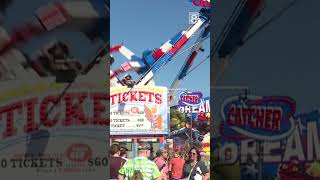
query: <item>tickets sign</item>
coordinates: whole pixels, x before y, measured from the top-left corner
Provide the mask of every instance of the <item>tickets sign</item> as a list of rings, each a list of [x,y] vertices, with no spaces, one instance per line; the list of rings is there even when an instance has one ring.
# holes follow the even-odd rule
[[[168,124],[167,91],[167,87],[151,87],[136,87],[132,89],[125,87],[115,87],[111,88],[110,101],[110,115],[111,119],[110,126],[111,135],[126,135],[161,134],[168,134]]]
[[[32,81],[12,81],[0,83],[1,87],[0,94],[0,157],[1,161],[0,170],[1,174],[5,177],[12,177],[12,179],[17,179],[22,176],[29,177],[45,177],[50,176],[65,180],[65,177],[79,177],[79,171],[94,179],[98,178],[97,173],[105,173],[105,169],[107,165],[107,158],[105,152],[107,145],[105,132],[109,124],[109,116],[107,111],[109,94],[106,91],[106,86],[104,82],[99,83],[85,82],[80,78],[74,83],[62,97],[61,94],[67,85],[55,83],[54,78],[46,78],[42,80]]]
[[[251,138],[261,140],[277,140],[284,139],[292,133],[294,129],[294,123],[293,116],[295,113],[295,101],[288,97],[279,97],[275,96],[269,97],[259,97],[251,96],[245,101],[241,100],[237,97],[232,97],[226,100],[222,106],[221,112],[223,121],[222,122],[220,128],[221,133],[225,136],[232,138]]]

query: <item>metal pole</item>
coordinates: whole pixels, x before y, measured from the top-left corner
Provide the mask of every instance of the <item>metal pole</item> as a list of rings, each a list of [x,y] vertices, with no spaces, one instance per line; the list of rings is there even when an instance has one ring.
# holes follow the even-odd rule
[[[191,108],[191,113],[190,117],[191,121],[191,129],[190,133],[191,131],[191,137],[190,135],[191,138],[191,142],[192,140],[192,133],[193,125],[192,114],[192,110]]]
[[[262,166],[263,162],[263,158],[262,154],[263,156],[263,151],[262,142],[261,140],[257,140],[258,148],[258,165],[257,169],[258,171],[258,180],[262,180],[263,178],[262,171],[263,167]]]

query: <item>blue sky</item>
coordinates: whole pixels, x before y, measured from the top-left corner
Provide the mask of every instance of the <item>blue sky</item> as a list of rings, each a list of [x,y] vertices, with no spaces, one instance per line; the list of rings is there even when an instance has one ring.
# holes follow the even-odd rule
[[[319,34],[320,30],[320,24],[317,18],[320,14],[318,8],[320,5],[320,1],[316,0],[311,0],[307,2],[301,1],[297,1],[296,5],[290,9],[287,13],[258,34],[237,52],[229,66],[226,69],[218,85],[229,86],[249,86],[251,94],[261,96],[269,96],[274,95],[289,96],[295,99],[297,104],[297,112],[307,112],[320,107],[319,96],[320,85],[318,84],[320,75],[319,70],[320,62],[319,60],[320,38]],[[216,4],[214,13],[215,21],[215,29],[221,29],[226,22],[226,18],[231,12],[237,1],[238,0],[231,0],[227,1],[222,1]],[[289,0],[283,1],[267,1],[266,8],[259,19],[258,18],[250,30],[251,32],[266,21],[277,12],[291,1]],[[240,91],[219,91],[218,98],[228,96],[241,93]]]
[[[189,12],[198,11],[200,8],[193,5],[193,3],[186,0],[163,0],[159,1],[141,0],[136,1],[128,0],[124,0],[120,1],[116,0],[111,0],[111,15],[110,13],[111,21],[110,26],[111,40],[110,38],[111,45],[121,44],[122,43],[140,57],[141,57],[143,51],[149,48],[157,48],[161,46],[161,44],[172,38],[175,34],[189,26]],[[207,61],[201,65],[201,66],[185,77],[184,81],[181,83],[180,88],[184,88],[193,91],[201,91],[205,97],[210,95],[210,63],[208,59]],[[170,87],[173,81],[180,69],[190,51],[178,57],[169,63],[157,75],[155,79],[157,86],[165,86]],[[207,56],[210,54],[210,41],[208,38],[204,44],[205,51],[203,53],[199,54],[193,65],[197,64]],[[125,58],[117,54],[114,54],[116,61],[112,68],[114,69],[124,62]],[[190,40],[178,54],[191,45],[196,40],[196,36]]]

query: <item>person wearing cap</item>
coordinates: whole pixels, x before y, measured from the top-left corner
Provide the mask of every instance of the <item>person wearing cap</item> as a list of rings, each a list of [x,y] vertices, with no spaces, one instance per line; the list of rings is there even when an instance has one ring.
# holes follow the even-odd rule
[[[124,179],[128,180],[132,179],[132,177],[136,171],[142,174],[143,180],[161,180],[161,174],[156,164],[152,161],[147,158],[150,156],[151,151],[151,147],[149,143],[144,142],[139,144],[138,149],[138,157],[128,160],[119,171],[119,174],[118,179],[120,180],[124,180]]]
[[[168,151],[162,148],[158,150],[156,154],[157,156],[154,160],[154,161],[158,167],[162,175],[162,180],[167,180],[168,178],[168,166],[167,162],[168,156]]]

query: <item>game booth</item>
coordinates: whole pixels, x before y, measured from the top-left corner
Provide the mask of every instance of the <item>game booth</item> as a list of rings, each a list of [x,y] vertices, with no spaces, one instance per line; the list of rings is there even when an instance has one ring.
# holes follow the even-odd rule
[[[196,92],[184,91],[179,93],[179,99],[178,103],[170,108],[170,135],[169,137],[173,139],[173,149],[183,152],[183,154],[187,155],[187,152],[190,147],[197,147],[201,152],[202,157],[204,162],[208,162],[209,166],[210,158],[210,97],[203,98],[201,92]]]
[[[284,180],[305,179],[319,179],[320,175],[319,152],[319,136],[319,126],[320,114],[318,109],[301,112],[297,112],[297,104],[294,98],[286,96],[261,96],[251,95],[246,97],[245,101],[237,96],[228,96],[224,97],[218,106],[221,110],[219,129],[219,136],[213,138],[214,145],[213,154],[215,161],[215,179],[280,179]],[[240,115],[246,112],[251,112],[244,116]]]
[[[160,148],[165,147],[165,137],[169,132],[168,124],[169,120],[167,97],[167,87],[144,86],[142,87],[136,87],[132,88],[124,87],[115,87],[111,88],[110,103],[110,115],[111,119],[110,126],[110,136],[111,134],[110,143],[113,144],[117,144],[127,149],[127,157],[132,158],[137,156],[137,151],[138,143],[143,142],[149,142],[155,153]]]

